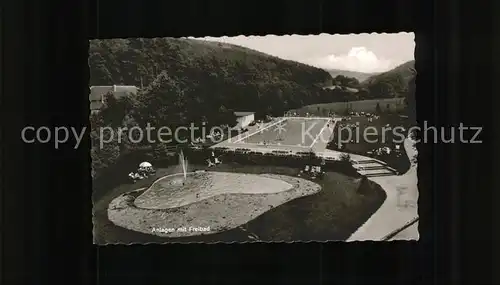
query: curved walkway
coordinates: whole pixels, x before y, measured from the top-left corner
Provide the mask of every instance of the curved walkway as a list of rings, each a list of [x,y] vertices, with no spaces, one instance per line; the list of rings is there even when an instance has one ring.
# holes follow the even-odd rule
[[[418,153],[413,146],[415,142],[407,138],[404,142],[404,146],[409,159],[412,161],[410,169],[404,174],[399,176],[389,176],[369,177],[369,179],[380,185],[386,193],[387,197],[381,207],[346,241],[382,240],[390,233],[404,226],[410,221],[418,216],[418,209],[417,164],[413,162],[413,157]],[[414,240],[418,240],[418,230],[416,235],[411,237],[407,235],[401,237],[401,239]],[[399,238],[396,236],[393,240]]]
[[[404,140],[404,145],[407,155],[411,162],[411,168],[404,174],[399,176],[396,170],[388,166],[385,162],[372,158],[360,155],[348,153],[352,161],[354,166],[360,174],[364,175],[382,187],[386,193],[386,199],[382,205],[347,241],[366,240],[382,240],[389,234],[403,227],[410,221],[419,216],[417,206],[418,196],[416,164],[412,162],[413,158],[417,153],[413,146],[415,142],[408,138]],[[256,145],[232,143],[228,140],[213,147],[247,148],[264,153],[271,152],[275,150],[285,150],[291,153],[307,151],[311,150],[311,147],[297,147],[275,145],[261,146]],[[320,145],[314,145],[313,148],[317,155],[327,159],[338,159],[343,152],[326,149],[326,146]],[[413,238],[418,240],[418,234]]]

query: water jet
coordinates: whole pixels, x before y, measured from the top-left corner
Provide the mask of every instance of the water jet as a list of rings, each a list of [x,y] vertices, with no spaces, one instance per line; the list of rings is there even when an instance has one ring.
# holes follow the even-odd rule
[[[182,183],[183,185],[187,177],[187,168],[188,164],[187,157],[186,159],[182,150],[181,150],[179,154],[179,165],[182,170],[184,181]]]

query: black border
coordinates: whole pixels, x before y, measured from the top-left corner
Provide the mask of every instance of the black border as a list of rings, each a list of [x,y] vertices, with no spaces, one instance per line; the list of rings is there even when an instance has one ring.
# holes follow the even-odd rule
[[[491,285],[491,198],[490,193],[493,170],[482,166],[490,161],[492,131],[487,125],[493,119],[489,110],[495,79],[490,63],[493,52],[489,39],[493,9],[483,3],[480,12],[475,2],[443,1],[345,1],[341,2],[275,1],[268,5],[257,3],[201,1],[194,4],[187,1],[177,2],[124,1],[104,2],[34,1],[11,3],[2,10],[2,109],[1,164],[2,218],[2,279],[8,284],[37,284],[45,281],[72,284],[185,284],[194,281],[217,284],[226,279],[263,283],[284,284],[419,284],[454,284],[460,281]],[[208,245],[110,246],[97,249],[92,243],[88,140],[76,151],[69,144],[58,151],[46,145],[25,145],[19,141],[19,132],[26,125],[62,125],[80,127],[87,125],[88,99],[87,39],[95,37],[174,36],[207,36],[249,34],[296,34],[374,32],[417,31],[417,103],[419,121],[426,120],[437,125],[447,125],[461,121],[485,127],[482,145],[419,145],[420,164],[433,165],[432,170],[419,168],[419,186],[430,190],[421,198],[421,242],[364,243]],[[470,249],[459,249],[466,243],[472,243]]]

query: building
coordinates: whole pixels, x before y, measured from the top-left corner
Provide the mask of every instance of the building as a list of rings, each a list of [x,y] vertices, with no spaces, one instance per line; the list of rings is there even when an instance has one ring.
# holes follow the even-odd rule
[[[357,88],[353,88],[344,86],[336,85],[332,85],[330,86],[326,86],[322,88],[325,90],[331,90],[338,89],[351,92],[352,93],[357,93],[359,90]]]
[[[90,108],[91,112],[96,112],[100,110],[105,104],[104,99],[105,95],[109,93],[113,94],[117,99],[120,98],[131,95],[136,95],[139,89],[135,86],[114,85],[112,86],[90,86],[90,93],[89,97],[90,103]]]
[[[237,118],[237,125],[233,128],[236,129],[240,129],[248,127],[250,123],[252,123],[255,119],[255,113],[253,112],[234,112],[234,114]]]

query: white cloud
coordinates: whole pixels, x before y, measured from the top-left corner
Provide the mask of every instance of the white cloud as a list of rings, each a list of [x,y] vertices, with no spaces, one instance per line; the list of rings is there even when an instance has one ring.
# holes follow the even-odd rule
[[[365,72],[380,72],[385,71],[391,68],[392,62],[389,60],[379,58],[371,51],[364,47],[354,47],[346,54],[342,54],[338,55],[332,54],[325,56],[311,59],[305,62],[318,67],[326,69],[334,69],[354,71]]]
[[[398,65],[414,58],[413,54],[415,45],[413,33],[379,34],[331,35],[326,34],[303,36],[298,35],[276,36],[248,36],[226,37],[204,37],[205,40],[224,42],[238,45],[253,49],[285,59],[292,60],[325,69],[334,69],[364,72],[383,72],[391,69]]]

